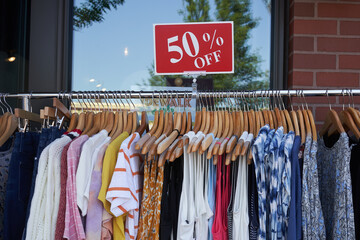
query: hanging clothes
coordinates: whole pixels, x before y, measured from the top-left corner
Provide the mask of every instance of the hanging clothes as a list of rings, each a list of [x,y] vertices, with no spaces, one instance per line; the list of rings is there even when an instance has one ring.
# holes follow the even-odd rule
[[[98,197],[99,200],[103,203],[104,207],[102,223],[103,227],[102,238],[111,238],[112,235],[114,239],[125,239],[124,224],[125,216],[120,216],[115,218],[111,217],[113,216],[110,209],[111,205],[106,199],[106,194],[111,181],[112,176],[115,168],[116,162],[121,144],[128,136],[129,138],[129,133],[125,132],[121,134],[109,144],[104,156],[102,174],[102,182],[100,191]]]
[[[310,239],[326,239],[326,234],[325,230],[324,219],[322,209],[322,205],[320,201],[319,186],[318,167],[316,159],[317,143],[312,146],[312,140],[311,136],[307,136],[306,139],[304,151],[303,166],[302,194],[302,225],[303,239],[305,240]]]
[[[255,166],[253,161],[248,167],[248,204],[249,226],[249,239],[252,240],[256,240],[258,237],[259,222],[259,218],[258,195],[256,180]]]
[[[180,199],[182,190],[183,172],[183,157],[181,157],[172,162],[166,162],[164,166],[164,178],[162,198],[161,206],[160,227],[160,239],[165,240],[176,239],[177,233],[177,224],[179,212]]]
[[[353,202],[351,182],[350,163],[351,149],[349,145],[349,138],[345,132],[340,134],[338,141],[331,146],[326,145],[325,139],[321,138],[319,141],[319,147],[316,156],[318,164],[319,174],[319,185],[321,205],[323,211],[326,231],[326,238],[331,239],[355,239],[355,228],[354,221]]]
[[[34,163],[34,160],[38,146],[39,140],[39,134],[34,132],[18,132],[15,136],[15,140],[9,167],[8,179],[6,187],[5,205],[4,214],[4,239],[14,240],[21,239],[23,230],[25,226],[26,216],[26,211],[30,193]]]
[[[70,239],[84,239],[85,235],[84,228],[81,220],[81,216],[76,202],[76,173],[81,152],[83,144],[90,138],[86,135],[82,135],[71,143],[68,150],[67,157],[68,175],[66,185],[66,200],[65,225],[64,229],[63,238]]]
[[[240,156],[238,160],[239,164],[237,174],[237,179],[235,196],[234,200],[233,221],[233,227],[232,225],[233,233],[233,240],[244,239],[249,239],[249,226],[248,203],[248,166],[246,156]]]
[[[302,240],[301,225],[301,191],[302,187],[301,183],[299,158],[298,155],[300,150],[301,140],[301,136],[295,136],[292,150],[291,159],[291,189],[290,187],[291,197],[289,209],[289,220],[287,234],[287,239]]]
[[[111,138],[107,137],[104,141],[98,148],[99,148],[96,161],[95,162],[94,170],[92,171],[90,187],[89,195],[89,199],[88,210],[86,218],[86,227],[85,232],[87,240],[92,240],[101,239],[102,221],[103,207],[102,202],[98,199],[98,195],[100,191],[101,186],[101,182],[103,162],[104,157],[106,149],[109,145]]]
[[[188,146],[184,144],[184,173],[183,178],[182,191],[180,199],[179,213],[177,239],[180,240],[184,240],[193,239],[195,219],[194,198],[194,192],[193,188],[194,182],[193,165],[194,161],[193,157],[193,153],[188,154],[187,151]],[[192,139],[196,134],[191,131],[184,135],[189,138],[190,143]]]
[[[208,240],[212,240],[213,239],[212,232],[212,228],[214,220],[215,215],[216,197],[215,199],[216,191],[216,167],[213,163],[213,158],[211,158],[208,163],[208,200],[209,206],[213,215],[209,218],[208,227]]]
[[[9,167],[13,149],[14,141],[14,137],[12,136],[6,141],[4,145],[0,147],[0,239],[4,239],[4,213],[5,205],[6,191],[6,187],[8,179]]]
[[[88,205],[90,184],[91,178],[91,174],[95,164],[96,158],[97,153],[94,152],[99,144],[100,146],[108,136],[108,132],[104,129],[98,133],[88,139],[84,144],[81,153],[77,170],[76,175],[76,194],[77,204],[81,211],[83,218],[87,213],[87,209]],[[100,150],[97,148],[97,152]]]
[[[137,235],[139,216],[139,211],[142,197],[143,181],[143,162],[139,150],[135,150],[135,146],[140,137],[138,133],[134,133],[122,142],[114,171],[107,193],[106,198],[111,204],[111,212],[116,217],[126,214],[125,231],[125,240],[136,239]]]
[[[360,173],[359,175],[360,169],[360,161],[358,160],[360,156],[360,145],[356,139],[350,138],[350,146],[352,146],[351,151],[350,167],[351,175],[352,194],[353,198],[354,217],[355,229],[355,233],[356,239],[360,239],[360,206],[356,203],[360,203]]]

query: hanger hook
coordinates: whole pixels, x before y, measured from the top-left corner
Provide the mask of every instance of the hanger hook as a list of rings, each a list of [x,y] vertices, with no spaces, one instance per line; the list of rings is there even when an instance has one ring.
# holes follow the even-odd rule
[[[10,105],[7,103],[6,98],[6,96],[9,94],[3,94],[3,98],[6,105],[6,108],[9,109],[11,110],[9,111],[8,109],[9,113],[10,111],[12,115],[13,113],[13,111]],[[30,99],[29,100],[30,102]]]
[[[342,89],[343,102],[342,106],[344,111],[345,108],[344,106],[345,104],[345,94],[344,93],[345,89]]]
[[[332,110],[331,104],[329,99],[328,90],[326,90],[326,94],[328,101],[330,110]]]

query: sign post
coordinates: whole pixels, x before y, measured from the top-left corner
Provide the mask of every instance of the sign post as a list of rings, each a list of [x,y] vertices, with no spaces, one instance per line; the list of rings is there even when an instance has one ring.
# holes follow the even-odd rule
[[[221,74],[234,72],[234,50],[233,27],[233,22],[203,22],[199,23],[160,24],[154,24],[154,41],[155,75],[191,75],[195,76],[209,74]]]

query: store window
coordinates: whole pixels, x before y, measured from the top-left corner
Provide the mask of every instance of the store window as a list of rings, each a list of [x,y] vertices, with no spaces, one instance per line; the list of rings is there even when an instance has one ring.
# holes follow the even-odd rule
[[[231,1],[230,6],[228,1],[218,0],[214,1],[200,0],[156,0],[152,1],[142,0],[125,1],[121,0],[109,0],[105,1],[95,0],[74,0],[74,25],[72,83],[72,90],[135,90],[158,86],[171,86],[184,85],[186,81],[186,76],[154,76],[154,66],[153,23],[174,23],[194,21],[234,21],[235,61],[235,73],[230,75],[208,75],[200,82],[203,88],[224,89],[263,89],[269,86],[271,20],[270,0],[245,0]]]

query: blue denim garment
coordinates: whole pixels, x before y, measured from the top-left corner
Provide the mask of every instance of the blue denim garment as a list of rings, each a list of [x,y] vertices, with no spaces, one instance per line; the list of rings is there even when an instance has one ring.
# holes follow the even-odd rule
[[[316,162],[317,159],[319,171],[319,188],[321,205],[325,222],[326,236],[327,239],[355,239],[355,230],[353,204],[351,179],[350,166],[351,148],[349,145],[349,139],[346,132],[340,134],[340,137],[336,143],[331,147],[326,146],[323,138],[319,139],[319,147],[317,153],[314,154],[312,161]]]
[[[283,162],[284,156],[283,147],[284,149],[283,136],[284,136],[283,132],[283,128],[282,126],[277,129],[273,138],[270,144],[270,157],[269,155],[270,163],[270,193],[269,191],[270,199],[270,223],[269,221],[270,227],[271,235],[270,239],[277,239],[278,235],[277,236],[278,228],[278,220],[280,220],[282,210],[277,208],[280,207],[280,200],[281,192],[280,194],[281,176],[281,170]],[[283,146],[280,145],[283,144]]]
[[[31,184],[34,159],[38,146],[39,138],[39,134],[34,132],[19,133],[18,131],[15,137],[14,150],[13,150],[9,168],[9,173],[6,193],[4,219],[4,240],[14,240],[21,239],[23,229],[25,225],[26,211],[28,203]]]
[[[302,240],[301,235],[302,237],[301,230],[301,187],[302,189],[301,183],[300,166],[299,162],[298,155],[300,149],[301,141],[301,136],[295,136],[292,150],[291,159],[291,191],[290,189],[291,195],[289,213],[289,219],[287,233],[287,239]]]
[[[267,201],[266,176],[265,166],[264,162],[265,152],[265,144],[270,128],[267,124],[261,128],[258,135],[253,144],[252,149],[253,158],[255,166],[256,179],[257,185],[258,195],[259,217],[259,234],[258,239],[263,240],[267,239],[267,233],[266,228],[267,222],[266,205]]]
[[[295,135],[293,131],[289,131],[284,138],[284,156],[285,154],[282,171],[280,172],[281,180],[281,189],[280,187],[281,196],[280,205],[282,210],[280,222],[282,227],[281,228],[281,238],[289,239],[286,237],[287,233],[289,214],[289,207],[291,199],[291,177],[292,179],[291,170],[291,165],[292,151],[294,140]],[[279,234],[279,228],[278,231]]]

